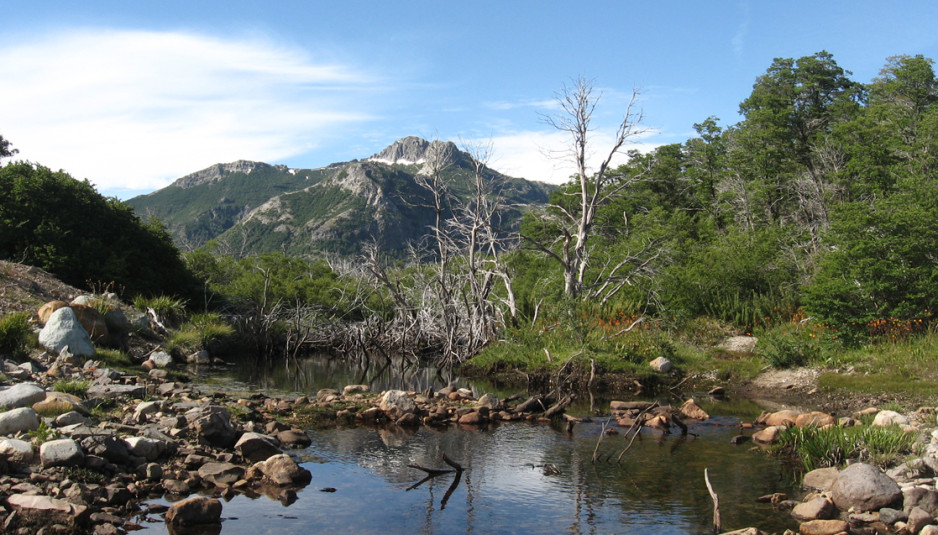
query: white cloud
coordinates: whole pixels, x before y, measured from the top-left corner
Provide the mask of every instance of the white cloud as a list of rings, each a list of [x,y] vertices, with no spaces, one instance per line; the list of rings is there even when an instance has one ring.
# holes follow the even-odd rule
[[[19,157],[67,171],[78,178],[87,178],[102,189],[152,189],[166,185],[169,180],[218,162],[246,159],[276,161],[311,149],[318,137],[343,125],[369,119],[367,112],[367,105],[354,100],[374,81],[344,65],[313,60],[300,50],[260,40],[225,39],[180,32],[85,30],[50,36],[30,42],[0,45],[0,57],[5,58],[0,83],[0,102],[4,102],[1,131],[20,151]]]
[[[569,138],[564,132],[545,130],[542,131],[526,131],[494,136],[490,139],[481,139],[476,141],[483,144],[491,140],[493,147],[493,157],[489,166],[507,175],[554,184],[566,183],[574,173],[575,168],[569,155]],[[593,150],[588,162],[594,172],[613,145],[614,131],[596,130],[593,134],[590,142]],[[643,153],[651,151],[660,144],[647,140],[645,136],[638,136],[625,144],[620,154],[615,155],[612,161],[613,168],[627,162],[625,151],[637,150]]]

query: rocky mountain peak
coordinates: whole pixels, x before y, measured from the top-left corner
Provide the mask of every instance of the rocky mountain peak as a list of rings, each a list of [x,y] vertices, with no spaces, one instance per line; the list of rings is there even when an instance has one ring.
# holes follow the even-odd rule
[[[422,164],[434,157],[442,157],[446,163],[453,162],[460,152],[453,142],[436,140],[431,142],[416,136],[409,136],[396,141],[386,148],[367,160],[387,164],[401,164],[405,165]]]
[[[259,167],[269,165],[264,163],[244,160],[240,160],[230,163],[222,163],[216,164],[204,169],[175,180],[172,185],[183,189],[192,187],[207,183],[216,182],[226,175],[237,173],[249,174]]]

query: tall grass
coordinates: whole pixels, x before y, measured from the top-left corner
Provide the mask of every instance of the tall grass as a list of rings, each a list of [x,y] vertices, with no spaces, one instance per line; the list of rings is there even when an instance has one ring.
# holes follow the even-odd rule
[[[916,433],[903,430],[897,427],[871,427],[867,426],[819,428],[811,426],[801,428],[789,428],[780,434],[779,441],[771,450],[778,454],[790,456],[799,460],[806,472],[817,468],[845,465],[848,460],[868,462],[884,468],[897,462],[902,455],[917,453]]]

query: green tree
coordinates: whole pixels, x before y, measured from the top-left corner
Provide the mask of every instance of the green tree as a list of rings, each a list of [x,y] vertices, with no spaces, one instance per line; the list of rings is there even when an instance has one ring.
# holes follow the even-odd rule
[[[4,139],[2,135],[0,135],[0,161],[4,158],[10,157],[18,153],[18,149],[11,148],[11,144],[9,140]]]

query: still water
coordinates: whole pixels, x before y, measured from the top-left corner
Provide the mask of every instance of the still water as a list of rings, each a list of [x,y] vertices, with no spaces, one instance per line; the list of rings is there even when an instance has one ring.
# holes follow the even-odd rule
[[[719,496],[724,530],[755,526],[770,532],[798,527],[786,512],[773,511],[772,505],[755,503],[756,497],[777,492],[796,493],[795,476],[780,463],[747,444],[734,447],[729,440],[738,433],[737,424],[752,419],[760,409],[750,402],[699,401],[715,417],[705,422],[688,424],[692,436],[684,438],[645,430],[617,464],[616,459],[627,444],[625,434],[603,435],[604,428],[616,428],[615,422],[600,418],[576,425],[572,434],[546,424],[510,423],[480,429],[453,427],[444,429],[358,428],[311,431],[312,445],[295,453],[313,476],[312,484],[298,491],[296,501],[287,505],[270,496],[251,498],[239,495],[223,503],[222,534],[395,533],[539,534],[560,533],[582,534],[639,533],[684,534],[712,533],[712,503],[704,482],[704,468],[709,469],[711,483]],[[462,465],[465,471],[438,476],[414,487],[426,474],[407,465],[444,469],[443,454]],[[146,523],[144,533],[167,533],[162,522]],[[296,383],[280,384],[282,390],[314,392],[322,386],[298,389]],[[229,385],[249,386],[250,379],[229,377]],[[588,407],[574,408],[569,413],[586,414]],[[340,387],[347,381],[338,380],[329,386]],[[591,461],[598,450],[598,462]]]

